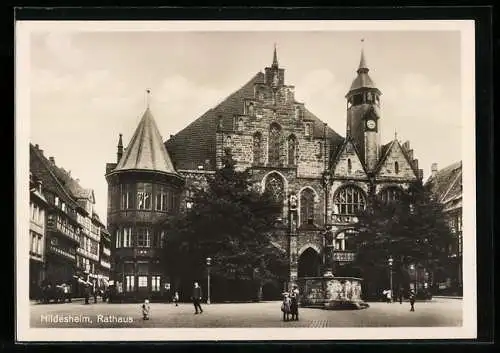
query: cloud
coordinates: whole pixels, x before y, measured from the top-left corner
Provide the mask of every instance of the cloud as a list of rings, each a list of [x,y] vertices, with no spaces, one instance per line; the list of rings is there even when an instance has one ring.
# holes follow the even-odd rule
[[[46,51],[51,57],[54,62],[57,62],[57,65],[66,68],[74,69],[80,67],[84,64],[84,57],[83,52],[74,45],[74,35],[67,32],[50,32],[45,37],[44,43]]]

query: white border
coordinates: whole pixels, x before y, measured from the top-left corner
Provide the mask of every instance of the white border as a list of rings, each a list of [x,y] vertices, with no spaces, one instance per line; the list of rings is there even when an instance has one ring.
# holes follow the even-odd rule
[[[32,341],[124,341],[235,340],[282,340],[403,339],[475,338],[477,334],[476,287],[475,148],[475,48],[474,21],[458,21],[171,21],[119,21],[20,21],[16,22],[16,107],[15,138],[16,181],[16,270],[17,281],[16,292],[16,339],[21,342]],[[30,134],[30,33],[38,31],[85,31],[90,32],[105,31],[334,31],[461,31],[461,40],[463,163],[463,272],[464,293],[463,298],[463,327],[389,328],[286,328],[184,329],[178,328],[137,330],[127,329],[55,329],[35,329],[29,327],[30,306],[28,298],[28,284],[29,264],[28,260],[29,238],[24,235],[29,234],[29,187],[28,183],[29,159],[28,143]]]

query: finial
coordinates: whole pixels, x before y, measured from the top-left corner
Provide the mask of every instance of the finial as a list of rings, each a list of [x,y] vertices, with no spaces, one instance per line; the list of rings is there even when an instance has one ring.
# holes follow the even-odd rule
[[[118,147],[123,147],[122,136],[121,132],[119,135],[119,138]]]
[[[149,110],[150,104],[150,98],[151,90],[149,89],[147,89],[146,92],[147,93],[146,98],[146,106]]]
[[[397,135],[397,131],[395,129],[394,135],[394,139],[397,140],[398,139]]]
[[[363,72],[368,72],[368,66],[367,68],[364,52],[364,38],[362,38],[361,41],[361,55],[360,62],[357,72],[358,70],[358,73],[365,71]]]

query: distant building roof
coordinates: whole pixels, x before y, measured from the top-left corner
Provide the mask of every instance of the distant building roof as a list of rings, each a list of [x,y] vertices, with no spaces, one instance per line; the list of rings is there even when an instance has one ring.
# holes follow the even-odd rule
[[[453,200],[461,199],[462,195],[462,162],[459,161],[439,170],[426,181],[426,186],[430,188],[430,190],[436,197],[439,202],[446,203]]]
[[[147,108],[142,117],[130,141],[114,171],[135,170],[148,170],[177,175],[169,155],[164,145],[160,134],[158,128],[149,108]]]

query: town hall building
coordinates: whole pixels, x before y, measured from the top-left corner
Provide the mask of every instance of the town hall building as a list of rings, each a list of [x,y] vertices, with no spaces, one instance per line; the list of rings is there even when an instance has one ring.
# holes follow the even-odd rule
[[[190,207],[194,190],[205,185],[206,177],[222,167],[223,156],[230,154],[239,170],[250,169],[255,189],[261,192],[270,191],[283,206],[282,216],[274,238],[274,244],[288,255],[290,264],[289,281],[294,284],[298,277],[321,276],[328,270],[338,276],[355,258],[356,213],[367,206],[369,195],[376,195],[388,201],[397,198],[414,182],[422,180],[423,175],[409,143],[399,141],[396,135],[392,141],[381,142],[380,131],[384,121],[381,109],[382,92],[371,79],[363,52],[353,81],[346,95],[346,130],[343,137],[306,108],[306,104],[296,100],[293,85],[286,81],[284,68],[280,66],[275,47],[271,65],[262,72],[258,72],[243,86],[165,142],[164,150],[154,143],[143,145],[158,150],[154,153],[168,161],[156,174],[152,171],[140,172],[141,166],[133,166],[133,158],[120,154],[116,165],[108,167],[107,176],[111,188],[116,191],[112,204],[117,206],[123,197],[123,178],[133,172],[142,178],[151,178],[176,193],[182,183],[178,208],[182,211]],[[107,218],[117,223],[108,225],[115,243],[117,234],[122,237],[120,222],[124,222],[125,213]],[[323,267],[329,260],[334,260],[331,269]],[[330,248],[332,259],[324,258]],[[123,168],[127,165],[131,166],[127,171]],[[140,212],[133,216],[136,220]]]

